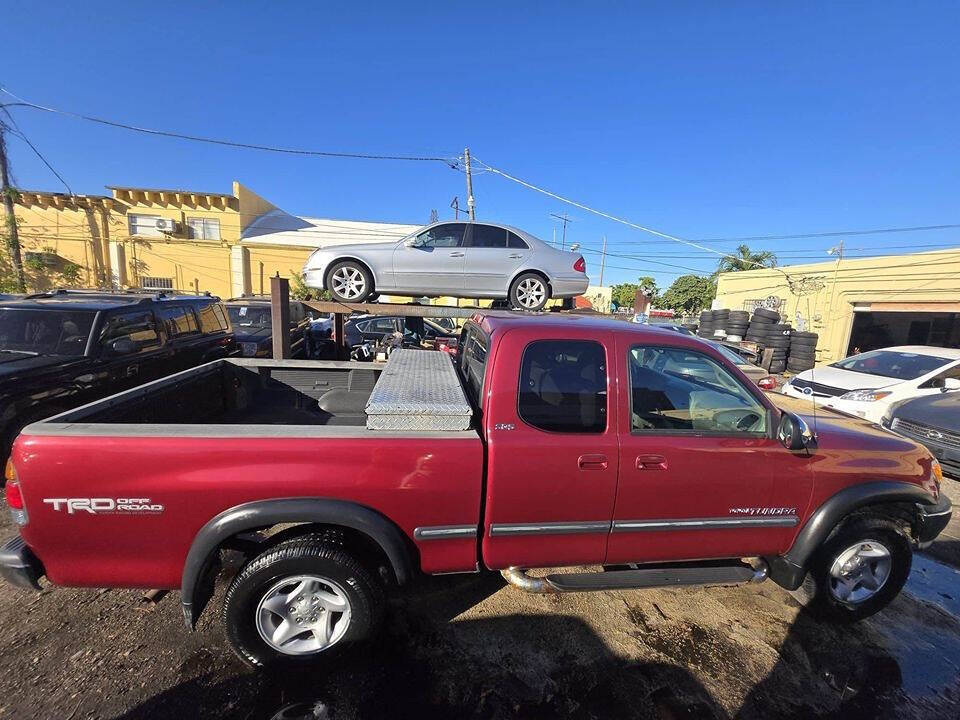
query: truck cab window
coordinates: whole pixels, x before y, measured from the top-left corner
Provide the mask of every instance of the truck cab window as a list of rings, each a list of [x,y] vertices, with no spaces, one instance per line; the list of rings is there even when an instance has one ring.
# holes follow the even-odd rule
[[[631,428],[633,432],[662,431],[732,433],[762,433],[766,431],[767,413],[763,405],[720,364],[704,354],[682,348],[634,347],[629,352],[628,361],[631,397]]]
[[[521,364],[518,406],[519,415],[526,423],[545,431],[571,433],[602,433],[606,429],[607,405],[607,372],[604,347],[599,342],[570,340],[533,341],[525,348]]]

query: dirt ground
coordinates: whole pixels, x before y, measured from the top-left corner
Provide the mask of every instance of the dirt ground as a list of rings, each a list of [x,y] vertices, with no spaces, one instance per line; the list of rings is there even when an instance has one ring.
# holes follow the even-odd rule
[[[771,583],[747,587],[634,591],[549,597],[528,595],[507,587],[497,574],[427,578],[392,600],[383,632],[374,640],[309,670],[260,674],[249,671],[227,648],[218,614],[222,585],[194,634],[183,629],[177,592],[145,608],[138,592],[49,589],[37,595],[0,584],[0,718],[241,718],[558,718],[857,718],[861,717],[960,718],[960,572],[918,554],[907,590],[883,613],[854,627],[825,627],[803,613],[788,593]],[[15,533],[3,507],[0,538]]]

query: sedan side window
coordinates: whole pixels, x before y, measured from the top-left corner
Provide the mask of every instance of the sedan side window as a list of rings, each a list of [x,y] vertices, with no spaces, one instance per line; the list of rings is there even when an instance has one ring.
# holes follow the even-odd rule
[[[686,349],[637,346],[629,351],[628,359],[631,399],[631,429],[634,433],[651,431],[733,433],[762,433],[766,432],[767,414],[764,405],[720,364],[704,354]]]
[[[528,424],[546,431],[570,433],[602,433],[606,430],[607,406],[607,374],[604,346],[596,341],[549,340],[532,342],[525,348],[522,359],[518,395],[518,415]]]
[[[456,224],[453,223],[436,226],[420,234],[417,238],[416,246],[428,248],[451,248],[462,247],[465,227],[463,224]]]
[[[513,232],[508,232],[508,247],[511,249],[529,249],[528,244]]]
[[[507,245],[507,232],[505,229],[487,225],[483,225],[473,224],[470,243],[470,247],[506,249]]]

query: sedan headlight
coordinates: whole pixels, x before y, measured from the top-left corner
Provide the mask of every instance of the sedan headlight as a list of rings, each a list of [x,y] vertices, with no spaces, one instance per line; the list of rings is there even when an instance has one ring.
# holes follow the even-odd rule
[[[839,397],[840,400],[847,400],[865,402],[871,402],[880,400],[892,394],[892,391],[885,391],[874,389],[859,389],[844,394]]]

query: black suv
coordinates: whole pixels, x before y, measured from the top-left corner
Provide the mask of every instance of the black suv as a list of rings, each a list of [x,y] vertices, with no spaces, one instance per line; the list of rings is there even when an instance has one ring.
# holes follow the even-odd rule
[[[0,302],[0,451],[4,461],[17,434],[27,424],[94,400],[214,359],[238,354],[228,315],[217,297],[59,290]]]
[[[272,357],[272,316],[271,299],[262,297],[237,297],[224,302],[233,328],[242,357]],[[306,346],[309,344],[308,331],[312,317],[312,312],[298,300],[289,300],[290,322],[290,346],[292,358],[312,358],[312,350]]]

